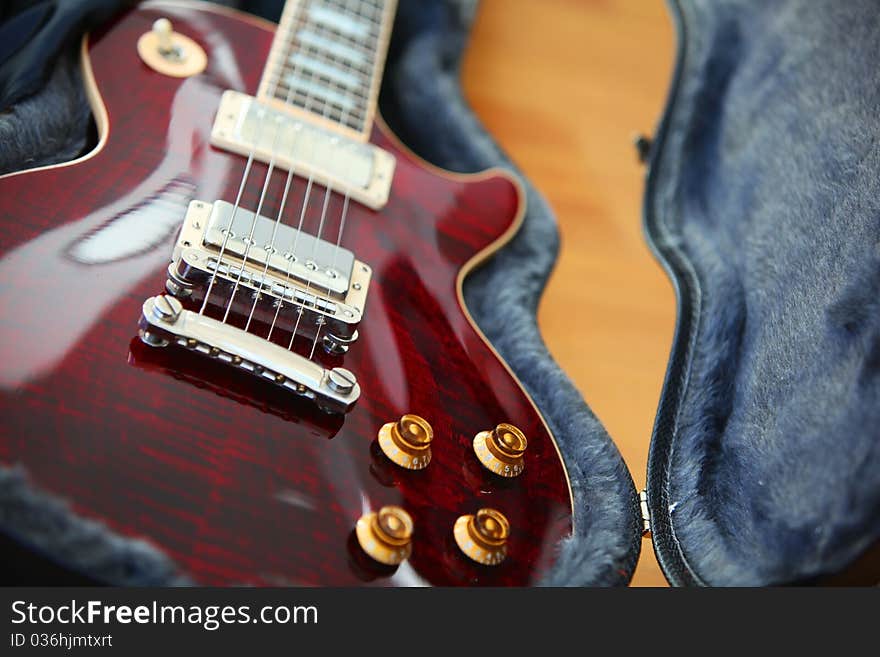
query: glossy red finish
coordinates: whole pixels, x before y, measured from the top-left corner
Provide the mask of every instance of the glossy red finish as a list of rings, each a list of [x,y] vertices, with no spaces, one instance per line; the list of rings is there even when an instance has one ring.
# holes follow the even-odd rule
[[[90,44],[91,64],[109,116],[109,137],[98,153],[76,164],[0,179],[2,309],[0,375],[3,426],[0,458],[4,464],[22,464],[36,487],[68,501],[75,512],[100,521],[124,536],[144,538],[166,553],[195,581],[207,584],[358,584],[517,585],[535,582],[554,560],[554,544],[570,531],[570,491],[553,441],[529,399],[465,316],[456,293],[459,270],[513,226],[520,205],[516,185],[500,174],[473,180],[441,176],[406,153],[378,126],[372,140],[395,153],[398,162],[390,204],[379,214],[353,203],[342,242],[373,267],[374,276],[359,341],[341,361],[357,374],[364,392],[351,414],[328,417],[272,387],[196,354],[144,346],[135,336],[142,300],[161,292],[175,234],[189,198],[233,200],[245,160],[210,147],[209,132],[221,92],[228,87],[254,93],[272,32],[229,15],[175,5],[162,13],[209,51],[209,67],[203,75],[184,80],[161,76],[140,63],[134,44],[160,13],[152,9],[131,12]],[[359,552],[351,533],[360,514],[388,503],[402,504],[415,518],[414,550],[409,562],[396,569],[379,568]],[[474,565],[459,553],[451,537],[455,518],[485,505],[503,510],[513,525],[508,561],[495,568]],[[421,414],[431,422],[436,434],[433,463],[422,472],[402,471],[378,453],[374,439],[380,426],[406,412]],[[484,471],[470,449],[474,434],[503,420],[515,423],[530,437],[525,475],[505,481]],[[244,206],[255,207],[265,168],[254,167]],[[306,229],[315,233],[324,188],[311,196]],[[274,177],[264,213],[271,216],[281,195],[283,175]],[[335,235],[342,199],[332,198],[326,235]],[[305,184],[296,178],[290,207],[299,209]]]

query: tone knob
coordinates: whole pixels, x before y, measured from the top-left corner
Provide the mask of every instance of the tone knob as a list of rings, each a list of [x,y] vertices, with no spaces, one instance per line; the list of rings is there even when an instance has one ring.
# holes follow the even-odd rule
[[[430,463],[432,454],[430,445],[433,439],[433,430],[430,424],[418,415],[405,414],[397,422],[388,423],[382,426],[378,434],[378,442],[382,451],[391,461],[400,466],[412,470],[419,470],[425,468]]]
[[[395,506],[384,506],[379,511],[369,513],[361,517],[356,523],[356,535],[359,543],[364,552],[377,561],[387,565],[395,565],[399,564],[410,556],[412,547],[411,542],[413,530],[413,521],[409,514],[402,508]]]
[[[474,515],[464,515],[458,518],[454,526],[454,536],[456,543],[465,555],[477,562],[486,565],[496,565],[502,562],[507,554],[507,540],[510,530],[510,526],[507,519],[500,511],[489,508],[479,509]]]
[[[473,443],[474,452],[479,460],[486,468],[494,473],[504,477],[516,477],[524,471],[524,456],[527,446],[527,440],[522,431],[513,425],[506,423],[501,423],[492,430],[478,433],[475,437]]]

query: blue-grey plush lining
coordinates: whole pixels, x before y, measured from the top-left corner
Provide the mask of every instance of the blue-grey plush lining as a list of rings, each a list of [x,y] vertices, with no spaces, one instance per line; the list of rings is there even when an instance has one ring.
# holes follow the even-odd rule
[[[649,465],[652,512],[665,527],[657,547],[664,564],[681,563],[675,582],[720,585],[755,585],[803,581],[845,566],[880,537],[880,66],[880,13],[874,0],[752,2],[745,0],[679,0],[682,49],[678,82],[653,160],[646,209],[648,235],[676,277],[682,300],[678,340],[685,366],[672,366],[665,396],[677,398],[662,408]]]
[[[0,175],[8,172],[71,160],[81,153],[86,146],[88,134],[85,128],[89,123],[91,114],[79,73],[78,47],[61,57],[49,81],[41,92],[23,100],[0,115]]]
[[[567,468],[574,497],[574,534],[562,543],[556,566],[544,583],[552,585],[624,585],[630,581],[640,550],[640,525],[637,496],[630,475],[609,436],[546,350],[535,324],[537,303],[558,251],[558,236],[553,215],[540,194],[525,180],[528,205],[522,228],[511,243],[465,281],[465,300],[474,318],[532,395],[554,433]],[[394,131],[420,155],[442,167],[459,171],[476,171],[494,166],[514,167],[481,126],[462,99],[458,76],[461,54],[475,10],[475,0],[401,0],[381,96],[381,110]],[[129,584],[179,583],[185,579],[166,558],[140,543],[137,554],[146,556],[120,575],[120,564],[132,564],[132,544],[73,515],[55,500],[44,498],[27,487],[20,474],[0,470],[0,477],[13,477],[16,483],[4,494],[3,505],[20,511],[3,515],[5,529],[43,552],[101,580]],[[282,3],[263,0],[251,3],[228,1],[222,4],[241,6],[275,19]],[[55,81],[31,103],[69,104],[69,94],[58,94],[59,82]],[[32,165],[50,163],[53,158],[37,160],[29,150],[37,150],[36,138],[25,137],[18,158]],[[15,112],[0,118],[0,135],[5,122],[32,122],[38,114]],[[40,499],[44,499],[47,519],[39,520]],[[85,121],[78,121],[77,139],[85,136]],[[79,81],[72,66],[64,79]],[[68,539],[81,534],[91,537],[89,541]],[[65,533],[45,529],[53,527],[67,527]],[[66,135],[71,126],[53,128]]]
[[[517,172],[525,183],[528,205],[522,229],[493,259],[465,281],[465,300],[476,321],[525,386],[550,425],[565,460],[574,497],[574,535],[563,543],[559,559],[547,585],[615,585],[628,583],[638,558],[641,543],[637,496],[630,474],[604,428],[548,353],[536,325],[535,314],[539,298],[554,263],[559,243],[554,217],[545,200],[510,161],[483,128],[463,100],[459,82],[459,65],[476,3],[472,1],[410,0],[399,5],[394,39],[387,66],[381,106],[383,115],[398,135],[419,154],[448,170],[475,171],[500,165]]]

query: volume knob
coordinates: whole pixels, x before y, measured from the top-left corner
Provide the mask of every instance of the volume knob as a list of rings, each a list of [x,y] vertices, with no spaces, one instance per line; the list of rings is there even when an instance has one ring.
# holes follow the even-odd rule
[[[391,461],[400,466],[412,470],[420,470],[426,467],[430,462],[432,453],[430,445],[433,439],[433,430],[430,424],[418,415],[405,414],[395,423],[388,423],[382,426],[378,434],[378,443],[382,451]]]
[[[399,564],[410,556],[412,547],[411,542],[413,530],[413,522],[411,516],[402,508],[395,506],[384,506],[379,511],[366,514],[357,521],[356,528],[356,535],[359,543],[364,552],[377,561],[387,565],[395,565]]]
[[[496,565],[502,562],[507,554],[507,540],[510,530],[510,526],[507,519],[500,511],[489,508],[479,509],[474,515],[464,515],[458,518],[454,526],[453,532],[456,543],[465,555],[477,562],[486,565]]]
[[[494,473],[504,477],[516,477],[524,471],[524,456],[528,442],[522,431],[510,423],[500,423],[493,430],[480,432],[475,437],[473,443],[474,452],[481,463],[488,469]]]

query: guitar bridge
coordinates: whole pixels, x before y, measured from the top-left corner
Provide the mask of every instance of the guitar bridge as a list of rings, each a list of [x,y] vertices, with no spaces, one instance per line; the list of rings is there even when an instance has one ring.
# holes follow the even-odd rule
[[[173,344],[217,359],[314,401],[320,407],[329,412],[343,413],[349,410],[359,398],[360,388],[353,373],[338,367],[328,370],[296,353],[258,336],[233,326],[183,308],[179,300],[167,294],[149,298],[143,303],[139,334],[146,344],[157,347]]]
[[[202,303],[210,290],[209,302],[224,310],[270,326],[295,327],[298,334],[312,340],[320,332],[324,349],[331,353],[344,353],[357,338],[357,328],[362,318],[371,276],[371,269],[348,250],[226,202],[191,201],[168,270],[167,289],[172,295]],[[229,297],[232,288],[237,288],[236,295]]]

